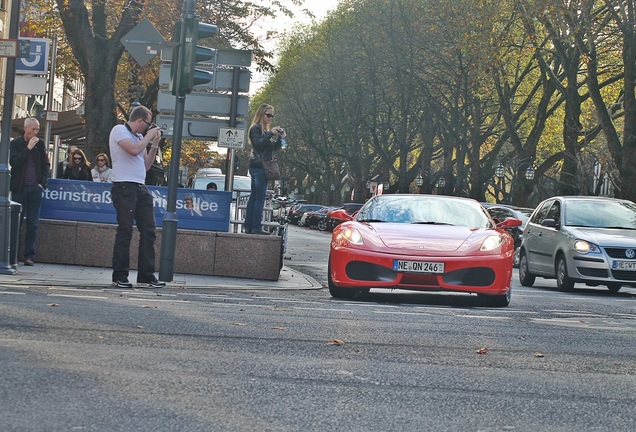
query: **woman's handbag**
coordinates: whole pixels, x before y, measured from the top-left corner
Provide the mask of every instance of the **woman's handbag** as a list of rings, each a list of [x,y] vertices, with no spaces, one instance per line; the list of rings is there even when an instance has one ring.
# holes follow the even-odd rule
[[[280,170],[279,165],[277,159],[273,159],[271,160],[262,160],[262,164],[264,169],[266,178],[269,180],[280,180]]]

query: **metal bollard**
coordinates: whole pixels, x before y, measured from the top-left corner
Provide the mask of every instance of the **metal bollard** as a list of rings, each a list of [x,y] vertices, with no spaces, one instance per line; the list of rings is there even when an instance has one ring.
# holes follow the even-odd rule
[[[9,265],[14,268],[16,268],[18,264],[18,252],[20,241],[21,216],[22,212],[22,206],[19,202],[10,201],[11,215],[11,227],[9,255]]]

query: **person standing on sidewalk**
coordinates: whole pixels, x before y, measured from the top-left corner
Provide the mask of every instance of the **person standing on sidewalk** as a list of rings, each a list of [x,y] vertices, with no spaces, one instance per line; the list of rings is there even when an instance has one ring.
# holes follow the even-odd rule
[[[281,126],[270,127],[274,114],[274,107],[263,102],[257,110],[250,127],[248,137],[252,147],[249,163],[249,171],[251,178],[251,192],[247,204],[244,226],[245,233],[269,235],[270,233],[262,228],[262,221],[263,211],[267,195],[268,180],[265,174],[262,161],[273,159],[273,151],[281,149],[281,139],[286,137],[285,130]]]
[[[144,106],[138,106],[131,111],[128,121],[124,124],[114,126],[109,136],[109,146],[112,159],[112,201],[117,213],[117,229],[113,253],[112,266],[112,284],[122,288],[133,288],[128,279],[130,263],[130,246],[133,230],[133,221],[135,221],[140,234],[139,244],[137,285],[155,288],[165,287],[166,283],[158,281],[154,274],[155,270],[155,254],[154,245],[156,238],[156,229],[153,198],[145,185],[146,172],[150,169],[155,159],[161,137],[161,130],[157,127],[150,128],[152,124],[152,112]]]
[[[26,235],[24,257],[24,265],[29,266],[34,266],[35,248],[42,196],[42,191],[47,188],[49,176],[50,165],[44,141],[37,137],[39,130],[39,121],[34,118],[27,118],[24,122],[24,134],[10,141],[10,160],[11,170],[10,189],[14,200],[22,205],[22,215],[26,215]]]

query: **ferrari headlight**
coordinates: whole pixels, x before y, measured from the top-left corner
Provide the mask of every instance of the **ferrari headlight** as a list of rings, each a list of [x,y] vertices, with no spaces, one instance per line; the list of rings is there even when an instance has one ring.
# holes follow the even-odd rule
[[[594,253],[599,253],[600,251],[598,246],[592,243],[590,243],[584,240],[575,240],[574,244],[574,248],[576,252],[583,254]]]
[[[341,231],[340,236],[349,242],[353,244],[362,245],[363,243],[362,235],[360,233],[357,229],[350,228],[346,228]]]
[[[504,240],[505,239],[501,236],[497,235],[491,235],[486,238],[483,242],[480,248],[481,251],[490,251],[500,247]]]

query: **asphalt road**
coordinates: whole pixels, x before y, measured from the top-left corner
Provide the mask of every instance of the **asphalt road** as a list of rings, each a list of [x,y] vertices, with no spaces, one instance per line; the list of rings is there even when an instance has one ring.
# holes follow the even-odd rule
[[[636,361],[634,354],[636,331],[636,290],[630,288],[615,295],[601,289],[578,289],[573,293],[558,293],[552,281],[538,281],[539,287],[521,288],[515,283],[512,304],[504,309],[483,308],[476,296],[437,294],[374,292],[356,301],[332,300],[326,289],[313,291],[177,290],[141,291],[27,288],[4,289],[0,294],[0,428],[4,431],[536,431],[633,431],[635,422]],[[326,282],[323,245],[328,243],[328,234],[292,226],[286,264]]]

